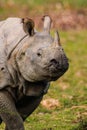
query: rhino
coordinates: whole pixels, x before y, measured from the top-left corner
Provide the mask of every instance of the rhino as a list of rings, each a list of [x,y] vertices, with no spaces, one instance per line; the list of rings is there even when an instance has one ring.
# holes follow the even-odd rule
[[[33,20],[28,18],[19,18],[13,17],[7,18],[7,19],[0,22],[0,123],[4,122],[6,126],[5,125],[5,130],[24,130],[24,125],[23,123],[28,116],[37,108],[41,101],[43,97],[47,92],[51,81],[54,81],[61,77],[68,69],[69,66],[68,59],[60,43],[60,39],[58,31],[55,31],[55,35],[54,38],[51,36],[50,31],[52,21],[50,17],[47,15],[42,18],[43,22],[43,27],[42,31],[38,32],[35,28]]]

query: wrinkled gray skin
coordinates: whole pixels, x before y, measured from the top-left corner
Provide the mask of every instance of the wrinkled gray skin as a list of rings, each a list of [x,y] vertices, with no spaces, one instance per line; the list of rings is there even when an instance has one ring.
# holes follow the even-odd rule
[[[20,18],[9,18],[4,21],[0,21],[0,122],[4,121],[6,125],[6,126],[5,130],[24,130],[24,127],[23,122],[37,107],[42,99],[44,94],[47,93],[50,81],[54,81],[58,79],[60,77],[67,71],[68,67],[68,61],[63,49],[62,48],[60,44],[60,41],[59,36],[57,32],[55,34],[55,38],[52,38],[50,34],[50,30],[51,20],[49,16],[46,16],[43,18],[44,22],[43,32],[37,32],[34,28],[34,32],[33,36],[29,35],[29,31],[27,35],[25,31],[24,32],[23,25],[25,23],[22,23]]]

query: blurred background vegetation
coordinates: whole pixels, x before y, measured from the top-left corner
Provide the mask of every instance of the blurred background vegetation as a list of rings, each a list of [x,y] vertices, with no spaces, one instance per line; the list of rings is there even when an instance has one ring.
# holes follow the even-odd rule
[[[54,29],[58,29],[60,33],[60,37],[62,45],[69,59],[69,63],[70,65],[69,69],[65,75],[55,82],[52,82],[49,90],[47,95],[45,95],[43,100],[37,110],[26,120],[25,125],[26,130],[30,130],[28,129],[35,130],[87,130],[87,0],[0,0],[0,20],[2,20],[8,17],[28,17],[32,18],[35,22],[36,28],[41,29],[42,25],[41,21],[41,17],[46,14],[49,14],[53,20],[51,33],[54,35]],[[0,125],[0,130],[4,129],[4,124]]]
[[[53,23],[53,27],[56,28],[56,27],[65,30],[73,28],[75,29],[78,28],[87,28],[87,0],[42,0],[44,1],[40,0],[0,0],[0,19],[3,19],[9,17],[24,17],[28,16],[35,19],[36,26],[40,28],[41,26],[40,20],[43,15],[48,14],[51,16],[54,21]]]

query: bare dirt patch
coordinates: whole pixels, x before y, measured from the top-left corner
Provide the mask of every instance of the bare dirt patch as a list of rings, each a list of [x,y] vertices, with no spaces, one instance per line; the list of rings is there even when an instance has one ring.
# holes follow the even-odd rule
[[[61,106],[59,100],[51,98],[47,99],[44,99],[41,103],[42,106],[48,109],[54,109]]]

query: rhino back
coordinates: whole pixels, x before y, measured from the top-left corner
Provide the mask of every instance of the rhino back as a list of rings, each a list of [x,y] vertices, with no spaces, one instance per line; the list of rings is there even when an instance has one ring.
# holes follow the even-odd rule
[[[0,22],[0,89],[4,88],[5,86],[13,84],[11,82],[11,78],[7,68],[7,55],[9,55],[9,54],[13,48],[14,48],[21,38],[26,35],[24,31],[23,32],[23,27],[21,26],[23,26],[21,22],[21,19],[19,18],[9,18],[5,20]]]
[[[6,40],[6,44],[5,42],[6,46],[5,44],[7,53],[8,55],[13,48],[14,48],[21,38],[23,38],[26,34],[23,29],[23,23],[21,22],[21,18],[8,18],[7,20],[3,21],[3,24],[1,21],[0,34],[1,36],[0,37],[3,35]]]

